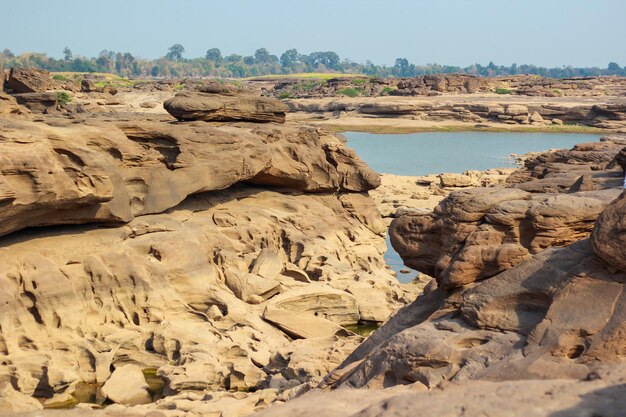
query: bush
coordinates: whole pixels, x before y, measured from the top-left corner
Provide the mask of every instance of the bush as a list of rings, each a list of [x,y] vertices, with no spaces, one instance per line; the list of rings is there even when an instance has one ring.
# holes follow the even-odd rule
[[[387,86],[383,88],[382,92],[385,93],[389,94],[390,93],[395,90],[393,89],[395,88],[389,87],[391,86]]]
[[[70,103],[72,100],[71,96],[66,92],[65,91],[61,91],[56,93],[56,97],[57,101],[60,105],[64,105]]]
[[[345,89],[338,90],[337,93],[338,94],[344,95],[350,97],[355,97],[360,96],[363,92],[363,90],[355,88],[343,88]]]
[[[504,88],[496,88],[495,93],[498,94],[512,94],[512,91],[510,89]]]
[[[286,99],[291,97],[289,93],[290,92],[282,91],[278,96],[279,99]]]
[[[359,86],[362,86],[368,81],[364,78],[356,78],[352,80],[352,84]]]

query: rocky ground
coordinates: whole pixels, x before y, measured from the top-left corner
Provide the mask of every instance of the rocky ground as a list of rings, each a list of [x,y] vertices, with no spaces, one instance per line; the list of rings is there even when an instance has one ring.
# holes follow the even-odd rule
[[[524,167],[508,177],[507,187],[479,187],[453,192],[431,212],[401,212],[391,225],[392,242],[407,264],[436,278],[412,304],[402,309],[362,344],[338,368],[329,374],[320,388],[338,390],[330,394],[314,391],[271,411],[273,415],[311,415],[408,416],[418,407],[440,415],[622,416],[626,369],[624,365],[624,286],[626,278],[624,259],[624,223],[626,195],[622,190],[625,137],[607,137],[602,142],[578,145],[571,150],[545,153],[527,160]],[[347,393],[345,388],[368,388]],[[323,394],[328,402],[318,401]]]
[[[283,102],[256,94],[254,89],[204,84],[176,94],[177,83],[149,83],[137,86],[138,94],[89,83],[56,85],[44,72],[14,71],[0,96],[0,265],[0,412],[14,415],[175,416],[312,415],[409,416],[418,408],[430,414],[457,416],[511,415],[550,416],[622,416],[624,407],[625,357],[624,245],[626,138],[619,136],[526,157],[520,169],[409,177],[376,174],[339,138],[302,120],[358,117],[373,126],[379,119],[400,123],[426,110],[427,123],[441,123],[471,113],[500,125],[531,124],[543,129],[559,116],[567,123],[583,120],[603,129],[619,130],[624,116],[615,85],[597,83],[584,97],[561,99],[555,106],[542,97],[481,98],[466,79],[460,106],[447,103],[455,96],[372,98],[347,110],[324,108],[332,99]],[[427,285],[398,283],[383,261],[388,223],[393,244],[406,264],[433,278]],[[365,340],[359,329],[385,323]],[[73,91],[73,101],[67,104],[56,88]],[[459,80],[445,80],[446,90]]]

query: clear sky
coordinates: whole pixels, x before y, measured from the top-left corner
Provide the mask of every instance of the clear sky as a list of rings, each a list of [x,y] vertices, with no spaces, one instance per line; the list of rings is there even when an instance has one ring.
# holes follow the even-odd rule
[[[491,60],[498,64],[523,63],[554,67],[566,65],[605,67],[611,60],[626,66],[626,0],[345,0],[320,0],[310,1],[288,0],[177,0],[3,0],[1,5],[0,34],[0,49],[8,48],[17,54],[33,50],[61,58],[63,47],[68,46],[76,55],[95,56],[104,49],[131,53],[137,57],[152,58],[163,56],[171,44],[180,43],[186,48],[186,57],[202,56],[210,47],[219,47],[224,55],[232,53],[251,55],[257,48],[264,47],[277,56],[288,48],[296,48],[302,53],[331,50],[356,62],[372,61],[379,64],[392,64],[398,56],[417,64],[435,63],[466,66],[475,62],[486,64]]]

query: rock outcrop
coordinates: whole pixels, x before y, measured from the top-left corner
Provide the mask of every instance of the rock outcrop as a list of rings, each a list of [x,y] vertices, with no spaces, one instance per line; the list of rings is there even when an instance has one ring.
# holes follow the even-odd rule
[[[29,112],[19,105],[14,97],[5,93],[0,90],[0,116],[4,116],[14,114],[23,114]]]
[[[120,404],[154,403],[132,406],[148,413],[150,409],[189,410],[191,397],[200,413],[227,408],[238,416],[273,402],[279,394],[302,384],[315,385],[363,339],[343,327],[365,321],[384,322],[392,312],[416,296],[417,288],[398,284],[383,262],[385,224],[366,192],[379,184],[380,178],[337,138],[313,128],[286,125],[240,123],[215,126],[202,122],[183,124],[123,115],[71,121],[63,118],[0,119],[2,165],[0,180],[0,264],[4,265],[0,277],[0,384],[9,383],[17,390],[16,397],[36,396],[47,406],[69,406],[85,400],[101,402],[106,398]],[[139,376],[138,369],[145,375],[148,388]],[[131,368],[133,378],[122,375]]]
[[[410,213],[399,217],[392,225],[393,243],[408,264],[437,278],[417,300],[402,309],[355,350],[342,365],[328,375],[321,387],[384,388],[408,385],[407,404],[422,404],[449,394],[473,397],[468,391],[482,384],[471,380],[496,381],[563,378],[581,381],[603,373],[602,365],[623,363],[626,326],[626,282],[623,220],[626,214],[622,184],[590,180],[598,190],[556,194],[531,193],[517,188],[478,188],[453,193],[440,204],[428,221]],[[377,406],[355,408],[363,415],[378,415],[391,407],[390,402],[376,399]],[[490,382],[499,393],[520,382]],[[455,403],[479,413],[486,410],[466,400]],[[598,169],[598,173],[620,177],[622,172],[605,166]],[[621,367],[610,381],[618,385],[626,374]],[[560,409],[546,403],[547,410],[538,409],[536,415],[546,415]],[[414,392],[441,387],[444,393],[418,394]],[[585,382],[567,382],[572,390],[584,389]],[[399,416],[407,415],[409,409],[401,406],[393,411]],[[597,163],[597,155],[590,154],[586,164]],[[384,397],[402,402],[396,394],[389,396],[380,392]],[[530,387],[550,382],[523,382]],[[446,382],[464,383],[452,389]],[[292,405],[305,404],[306,395]],[[612,158],[601,158],[603,166]]]
[[[435,416],[448,416],[481,417],[489,415],[498,416],[555,417],[593,416],[620,417],[626,406],[625,394],[626,368],[622,366],[615,369],[603,369],[593,373],[583,382],[562,379],[495,382],[487,381],[469,381],[444,385],[428,392],[402,387],[397,388],[360,390],[340,390],[333,392],[315,391],[281,405],[274,406],[270,409],[253,415],[257,417],[287,417],[296,415],[300,417],[406,417],[414,415],[416,409]]]
[[[3,220],[0,235],[31,226],[101,222],[127,222],[137,215],[157,213],[177,205],[190,194],[223,189],[243,181],[260,185],[279,186],[307,192],[342,191],[366,191],[379,185],[380,178],[349,150],[344,148],[337,139],[322,135],[316,129],[289,127],[278,131],[275,126],[244,125],[232,126],[221,130],[205,124],[185,126],[161,122],[121,121],[115,123],[92,120],[80,125],[61,120],[43,123],[2,119],[0,125],[5,139],[0,143],[2,166],[0,173],[0,216]]]
[[[621,192],[621,170],[607,168],[622,145],[607,140],[593,144],[578,145],[571,150],[542,154],[528,160],[524,169],[512,174],[509,178],[511,188],[473,188],[454,192],[439,204],[432,213],[408,213],[397,218],[391,223],[390,234],[392,243],[407,265],[436,278],[439,285],[445,288],[459,287],[481,279],[492,277],[553,246],[563,246],[588,237],[599,215]],[[572,189],[583,178],[588,178],[587,190]]]
[[[173,116],[179,120],[189,121],[194,120],[226,122],[235,121],[266,122],[284,123],[286,113],[288,109],[284,103],[272,98],[241,94],[235,95],[222,92],[215,93],[189,92],[179,93],[173,98],[164,102],[164,108]]]
[[[52,82],[49,71],[33,68],[11,68],[8,79],[4,87],[14,93],[40,93],[44,92],[52,87]]]
[[[595,254],[610,265],[626,273],[626,257],[624,256],[626,252],[626,193],[623,192],[620,197],[613,202],[602,212],[597,221],[593,232],[591,241]]]

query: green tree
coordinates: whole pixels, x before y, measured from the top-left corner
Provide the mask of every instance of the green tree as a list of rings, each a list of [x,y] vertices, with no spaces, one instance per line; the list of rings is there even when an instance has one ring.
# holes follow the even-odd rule
[[[409,70],[410,66],[408,60],[405,58],[397,58],[395,61],[393,71],[393,75],[400,77],[405,77],[409,76]]]
[[[169,60],[174,61],[178,61],[182,60],[182,56],[185,52],[185,48],[180,44],[174,44],[169,48],[167,54],[164,56]]]
[[[223,60],[222,54],[219,48],[212,48],[207,50],[205,57],[206,59],[215,63],[216,64],[221,64]]]
[[[300,61],[300,55],[296,49],[289,49],[282,54],[280,58],[280,65],[285,69],[290,69],[296,66]]]
[[[622,67],[621,69],[620,65],[615,62],[610,62],[607,67],[608,70],[611,75],[617,75],[621,73],[622,71]]]
[[[73,55],[71,50],[67,46],[63,49],[64,59],[66,61],[70,61],[73,59]]]

